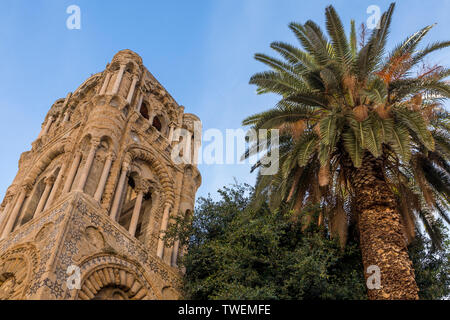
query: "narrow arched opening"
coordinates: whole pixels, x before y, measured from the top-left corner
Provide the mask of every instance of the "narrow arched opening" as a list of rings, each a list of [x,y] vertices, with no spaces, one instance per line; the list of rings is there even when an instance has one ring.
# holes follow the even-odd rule
[[[127,186],[125,192],[121,211],[119,216],[119,220],[118,220],[120,225],[127,229],[129,228],[136,199],[137,195],[135,190],[136,184],[135,179],[135,175],[128,177]]]
[[[99,290],[101,291],[99,291],[92,299],[93,300],[131,300],[130,293],[126,291],[128,289],[121,286],[113,285],[109,285]]]
[[[145,119],[149,120],[149,110],[146,104],[147,103],[142,103],[140,110],[140,113]]]
[[[26,199],[25,204],[22,209],[23,211],[19,216],[15,224],[14,229],[20,225],[24,224],[32,219],[34,215],[44,191],[45,187],[45,181],[44,183],[45,178],[42,178],[35,186],[30,195]]]
[[[160,133],[162,129],[162,124],[160,120],[156,115],[153,120],[152,126],[156,128]]]

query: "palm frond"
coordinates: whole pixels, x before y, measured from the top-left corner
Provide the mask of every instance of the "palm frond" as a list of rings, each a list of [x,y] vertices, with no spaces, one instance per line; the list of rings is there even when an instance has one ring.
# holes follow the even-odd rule
[[[266,71],[264,72],[258,73],[252,76],[250,80],[250,84],[254,84],[258,86],[258,94],[266,93],[270,92],[278,94],[282,96],[287,96],[293,91],[298,91],[307,89],[305,83],[297,78],[290,76],[289,74],[270,71]]]
[[[380,63],[383,55],[390,26],[395,5],[396,4],[392,3],[387,11],[382,16],[380,22],[380,28],[373,31],[369,39],[367,44],[361,49],[356,60],[354,69],[360,80],[366,79],[369,74],[375,70]]]
[[[353,130],[349,128],[342,134],[345,149],[349,155],[353,163],[354,167],[358,168],[360,167],[362,163],[363,153],[363,149],[362,149],[360,140],[357,138]]]
[[[421,50],[412,57],[412,65],[414,65],[422,61],[427,55],[436,51],[439,50],[446,48],[450,46],[450,41],[444,41],[440,42],[436,42],[432,44],[429,45],[422,50]]]
[[[418,112],[412,111],[404,107],[397,107],[392,109],[398,122],[409,128],[417,136],[427,149],[433,151],[434,149],[434,140],[432,135],[430,131],[428,130],[427,125],[421,114]]]
[[[307,69],[312,70],[316,69],[316,66],[313,60],[309,54],[287,43],[283,42],[274,42],[269,46],[276,51],[284,58],[290,63],[296,66],[301,66]]]
[[[326,25],[328,33],[332,41],[333,47],[336,57],[340,63],[345,65],[349,65],[351,61],[351,52],[347,38],[341,20],[332,5],[326,8]]]
[[[387,128],[388,137],[388,142],[391,147],[396,154],[400,156],[400,157],[404,163],[408,163],[411,157],[411,140],[407,126],[401,125],[392,125],[392,127]]]

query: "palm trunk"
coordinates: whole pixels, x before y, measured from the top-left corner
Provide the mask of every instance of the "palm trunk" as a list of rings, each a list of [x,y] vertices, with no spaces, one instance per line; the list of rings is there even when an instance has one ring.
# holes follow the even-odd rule
[[[418,290],[411,261],[408,254],[406,240],[402,229],[400,213],[396,210],[397,205],[394,195],[388,185],[381,169],[382,159],[375,159],[371,154],[366,154],[362,166],[354,171],[352,182],[355,192],[358,215],[358,226],[360,234],[360,244],[366,280],[374,274],[366,272],[370,266],[378,266],[381,272],[381,289],[368,289],[368,296],[370,300],[391,299],[418,299]]]

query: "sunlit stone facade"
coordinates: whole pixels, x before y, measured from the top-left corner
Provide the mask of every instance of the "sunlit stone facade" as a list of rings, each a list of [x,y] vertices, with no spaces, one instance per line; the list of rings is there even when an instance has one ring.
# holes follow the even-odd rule
[[[201,177],[196,167],[190,164],[177,164],[172,159],[174,129],[183,128],[192,133],[187,136],[193,139],[194,123],[200,121],[197,117],[184,111],[143,65],[141,57],[128,49],[117,53],[105,70],[90,77],[74,92],[55,102],[46,116],[41,132],[29,151],[22,154],[19,161],[19,170],[0,207],[0,299],[175,299],[179,297],[179,286],[182,273],[176,262],[184,250],[177,241],[170,247],[165,244],[161,236],[176,216],[188,217],[193,211],[196,192],[201,183]],[[194,153],[197,145],[189,143],[189,149]]]

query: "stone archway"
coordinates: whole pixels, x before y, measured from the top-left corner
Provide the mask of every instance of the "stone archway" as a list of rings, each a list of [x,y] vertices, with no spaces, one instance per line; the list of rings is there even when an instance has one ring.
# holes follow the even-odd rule
[[[84,300],[140,300],[151,299],[152,295],[142,278],[138,276],[135,272],[122,266],[114,265],[101,266],[90,272],[82,282],[80,291],[78,292],[77,299]]]
[[[161,193],[164,197],[165,202],[173,203],[175,198],[174,193],[174,183],[170,176],[168,168],[164,163],[164,162],[152,155],[152,152],[141,147],[131,146],[128,151],[132,161],[133,160],[141,160],[147,162],[157,175],[162,187]]]
[[[67,297],[73,297],[80,300],[105,299],[113,299],[115,296],[120,299],[124,298],[132,300],[156,300],[161,299],[161,295],[159,291],[155,289],[153,282],[142,266],[137,262],[129,260],[124,257],[110,254],[98,254],[85,259],[80,264],[80,271],[81,275],[80,290],[69,292]]]
[[[0,300],[21,300],[25,298],[25,295],[29,287],[35,271],[38,267],[39,264],[37,251],[34,246],[27,244],[8,250],[5,254],[0,257]]]
[[[54,146],[39,158],[31,168],[31,169],[24,180],[30,183],[30,184],[34,184],[35,181],[46,168],[51,164],[53,160],[61,154],[65,153],[71,144],[71,139],[65,139],[60,142]]]

